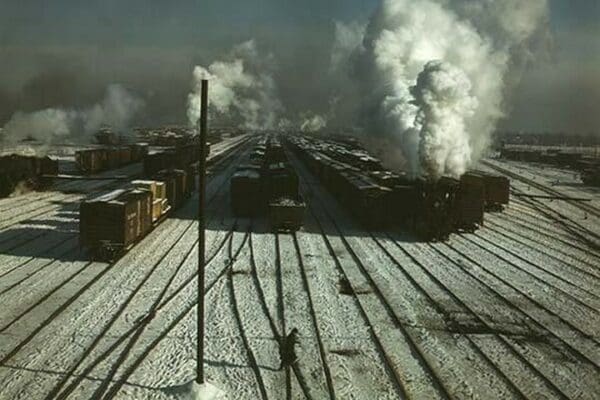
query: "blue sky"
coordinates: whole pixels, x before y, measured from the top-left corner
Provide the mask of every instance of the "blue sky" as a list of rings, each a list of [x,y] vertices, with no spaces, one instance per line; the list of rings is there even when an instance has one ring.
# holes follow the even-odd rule
[[[276,54],[283,70],[295,69],[298,79],[282,82],[282,91],[290,95],[290,109],[301,108],[312,100],[304,82],[316,79],[326,66],[333,33],[333,21],[366,20],[378,4],[378,0],[246,0],[242,1],[184,0],[169,2],[162,0],[52,0],[0,0],[0,123],[18,109],[28,110],[58,101],[67,106],[80,101],[92,101],[109,81],[119,81],[156,98],[172,98],[157,103],[152,111],[159,112],[163,106],[166,120],[177,120],[183,117],[181,110],[189,80],[189,72],[194,64],[209,62],[235,44],[253,37],[261,47]],[[600,116],[592,108],[600,102],[600,75],[595,70],[600,63],[600,0],[550,0],[551,24],[556,44],[553,59],[528,72],[513,98],[513,109],[505,125],[513,129],[600,131]],[[323,96],[316,94],[314,102],[323,103]]]

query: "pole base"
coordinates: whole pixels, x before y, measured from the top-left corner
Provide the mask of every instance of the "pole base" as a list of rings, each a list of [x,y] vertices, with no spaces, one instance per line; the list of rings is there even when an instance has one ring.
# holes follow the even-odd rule
[[[203,384],[199,384],[194,380],[191,381],[179,386],[175,386],[164,390],[166,392],[175,395],[177,399],[186,400],[226,400],[225,392],[213,385],[207,382]]]

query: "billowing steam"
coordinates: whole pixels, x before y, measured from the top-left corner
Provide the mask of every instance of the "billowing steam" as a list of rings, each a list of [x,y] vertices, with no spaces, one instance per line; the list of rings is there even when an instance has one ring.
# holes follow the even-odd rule
[[[306,114],[301,117],[300,128],[301,132],[316,132],[324,129],[327,125],[327,120],[325,116],[317,114]]]
[[[13,144],[29,137],[48,144],[61,142],[66,140],[76,142],[90,142],[91,136],[103,126],[107,125],[118,131],[126,129],[134,116],[143,106],[143,101],[129,93],[126,89],[118,84],[108,86],[104,99],[100,102],[87,109],[74,110],[51,108],[29,113],[19,112],[15,113],[2,129],[2,140],[6,143]]]
[[[262,56],[259,52],[253,39],[235,47],[224,61],[215,61],[207,68],[196,66],[193,72],[193,90],[188,97],[188,107],[187,114],[190,125],[195,127],[200,116],[201,95],[201,79],[209,79],[209,100],[210,110],[217,118],[226,119],[246,129],[274,129],[278,124],[280,115],[283,111],[283,107],[278,97],[275,82],[273,78],[274,64],[272,55]]]
[[[492,131],[499,118],[503,116],[503,97],[507,84],[516,80],[521,66],[532,58],[531,45],[543,35],[548,16],[546,0],[507,0],[503,2],[462,0],[384,0],[371,18],[362,36],[357,26],[337,27],[338,40],[334,48],[336,55],[331,59],[340,65],[340,54],[350,54],[353,77],[360,82],[359,110],[364,128],[371,134],[382,134],[400,145],[410,170],[414,175],[425,175],[434,179],[443,175],[458,176],[480,157],[486,148]]]

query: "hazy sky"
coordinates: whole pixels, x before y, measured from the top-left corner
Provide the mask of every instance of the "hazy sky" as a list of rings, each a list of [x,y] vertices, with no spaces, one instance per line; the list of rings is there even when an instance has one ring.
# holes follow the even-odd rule
[[[304,0],[246,0],[242,1],[184,0],[169,2],[162,0],[56,0],[50,1],[18,0],[0,0],[0,124],[18,110],[28,111],[51,106],[70,106],[97,101],[108,83],[119,82],[137,92],[147,100],[147,117],[154,122],[184,122],[186,95],[189,89],[193,64],[207,64],[237,43],[254,38],[261,49],[274,53],[278,62],[280,92],[286,107],[293,112],[314,108],[324,108],[327,103],[323,73],[329,65],[329,52],[334,35],[334,21],[366,20],[377,4],[377,0]],[[511,97],[509,105],[512,111],[502,126],[513,129],[600,132],[600,112],[596,111],[600,98],[600,0],[551,0],[551,24],[555,44],[551,57],[539,62],[527,71],[520,86]]]

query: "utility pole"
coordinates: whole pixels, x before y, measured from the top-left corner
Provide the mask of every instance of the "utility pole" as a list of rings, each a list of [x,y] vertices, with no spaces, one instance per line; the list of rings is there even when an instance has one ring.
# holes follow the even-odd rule
[[[201,86],[201,107],[200,130],[199,136],[200,142],[200,153],[198,165],[199,180],[198,191],[199,206],[198,211],[198,234],[199,238],[198,251],[198,295],[197,318],[197,367],[196,382],[201,385],[205,383],[204,366],[204,344],[205,322],[205,218],[206,214],[205,205],[206,163],[207,123],[207,108],[208,80],[204,79]]]

